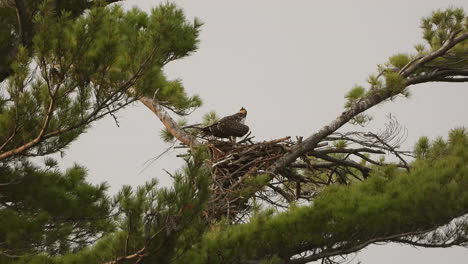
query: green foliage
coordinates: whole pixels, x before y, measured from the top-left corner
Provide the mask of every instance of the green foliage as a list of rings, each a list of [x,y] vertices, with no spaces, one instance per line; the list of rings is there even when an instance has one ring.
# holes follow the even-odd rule
[[[84,131],[90,123],[122,108],[143,96],[157,99],[165,106],[181,114],[185,114],[192,109],[201,106],[201,99],[197,96],[188,96],[180,80],[168,81],[162,71],[162,67],[169,62],[190,54],[197,49],[199,29],[202,24],[198,21],[188,22],[180,9],[172,4],[160,5],[149,15],[136,8],[126,12],[118,6],[110,7],[96,6],[80,17],[74,17],[68,12],[62,12],[60,17],[55,15],[51,5],[43,4],[34,16],[34,34],[31,47],[19,47],[11,66],[12,72],[8,79],[8,89],[2,94],[6,99],[0,109],[0,138],[6,139],[2,152],[8,152],[28,143],[28,148],[24,151],[29,155],[43,155],[59,151],[65,147]],[[37,71],[33,70],[34,64],[38,67]],[[37,144],[44,140],[46,144]]]
[[[217,115],[215,111],[210,111],[203,116],[202,121],[202,125],[204,126],[208,126],[213,124],[219,121],[220,117]]]
[[[199,242],[208,227],[202,214],[209,197],[210,170],[204,164],[207,154],[206,150],[201,148],[194,151],[182,169],[173,175],[174,182],[172,188],[159,188],[155,179],[135,189],[125,185],[115,197],[114,202],[118,209],[116,214],[118,226],[118,230],[101,239],[93,246],[76,253],[56,257],[36,256],[25,256],[14,264],[26,263],[57,264],[65,264],[98,263],[113,260],[117,257],[131,254],[144,247],[152,253],[144,259],[146,263],[172,263],[182,254],[191,248],[193,244]]]
[[[402,92],[406,87],[405,79],[399,74],[394,72],[387,72],[385,75],[385,81],[387,89],[391,92],[395,93]]]
[[[103,234],[113,230],[113,221],[109,216],[112,208],[110,201],[106,195],[107,185],[92,185],[86,182],[86,169],[76,166],[69,169],[64,173],[55,168],[56,161],[49,159],[46,162],[47,168],[43,169],[26,162],[18,164],[13,168],[6,166],[0,166],[0,182],[4,184],[0,188],[1,193],[0,204],[0,243],[3,252],[13,255],[18,255],[37,252],[46,252],[53,255],[83,248]]]
[[[42,156],[63,151],[95,121],[128,105],[144,96],[157,99],[164,106],[182,115],[201,105],[199,96],[188,96],[181,82],[168,80],[163,72],[163,67],[169,62],[189,55],[196,50],[201,23],[197,20],[188,21],[181,10],[173,4],[163,4],[156,7],[148,14],[136,8],[126,12],[119,6],[107,7],[107,2],[82,0],[56,2],[31,0],[27,4],[24,28],[16,20],[16,10],[5,4],[0,3],[0,82],[3,82],[0,101],[0,232],[0,262],[4,263],[4,256],[42,252],[50,256],[82,250],[78,253],[63,258],[73,263],[85,259],[84,263],[96,257],[112,256],[135,249],[144,243],[149,231],[144,229],[143,225],[148,226],[142,212],[155,206],[152,201],[168,204],[169,195],[185,195],[194,188],[202,188],[202,177],[194,176],[193,181],[200,183],[189,188],[183,179],[173,191],[157,189],[153,181],[135,191],[126,186],[114,204],[118,209],[119,221],[114,223],[111,201],[105,194],[107,188],[104,184],[95,186],[85,182],[86,170],[76,166],[64,173],[59,171],[55,159],[45,158],[45,168],[29,164],[29,157]],[[99,254],[89,249],[81,249],[102,236],[107,236],[95,247]],[[45,256],[35,257],[31,261],[49,260]],[[132,247],[121,248],[127,238]],[[109,234],[118,223],[119,232]],[[198,189],[197,195],[208,195]],[[181,174],[175,178],[190,178]],[[175,211],[167,211],[167,216]]]
[[[381,80],[377,76],[373,75],[370,75],[367,80],[368,84],[369,83],[371,90],[374,90],[382,88],[383,84]]]
[[[345,96],[345,97],[347,100],[345,107],[347,108],[351,107],[352,103],[361,98],[365,95],[365,88],[361,86],[354,86]]]
[[[464,146],[466,143],[466,138],[467,132],[465,128],[457,128],[451,130],[448,137],[447,141],[441,138],[437,138],[431,142],[429,140],[427,137],[421,137],[417,143],[415,147],[415,153],[418,158],[430,161],[435,161],[443,157],[447,156],[450,152],[454,151],[454,148]]]
[[[427,53],[426,46],[425,48],[424,44],[418,44],[414,46],[415,50],[416,50],[418,55],[421,56],[425,55]]]
[[[398,54],[391,56],[389,59],[389,63],[395,67],[399,69],[403,68],[403,67],[409,63],[411,59],[410,58],[408,55],[404,54]]]
[[[414,151],[417,158],[424,158],[427,154],[429,150],[430,145],[429,144],[429,138],[425,137],[421,137],[416,144],[414,148]]]
[[[188,97],[187,96],[183,87],[181,81],[177,80],[175,81],[165,82],[160,91],[156,91],[157,98],[165,105],[169,103],[173,107],[177,110],[176,114],[182,115],[186,115],[191,108],[196,108],[202,105],[202,101],[198,96]]]
[[[165,127],[160,131],[160,137],[164,142],[169,143],[174,142],[175,138],[173,134]],[[177,121],[177,125],[180,127],[183,127],[187,125],[187,120],[183,118]]]
[[[351,120],[350,121],[351,124],[356,125],[366,126],[371,120],[372,122],[373,117],[369,115],[365,114],[358,114]]]
[[[348,249],[373,241],[420,230],[426,230],[447,224],[451,219],[468,213],[468,137],[465,129],[456,129],[450,132],[448,140],[421,138],[415,147],[416,158],[409,172],[395,166],[374,166],[371,176],[363,182],[354,182],[349,186],[332,186],[327,188],[307,206],[292,205],[290,210],[279,213],[273,210],[253,209],[254,215],[247,224],[231,226],[226,219],[211,225],[205,219],[204,210],[209,202],[210,170],[204,163],[207,156],[207,149],[193,149],[183,169],[170,176],[174,179],[172,188],[159,188],[155,179],[137,188],[126,186],[111,200],[105,194],[106,186],[86,183],[86,169],[76,166],[64,172],[57,169],[56,160],[45,158],[43,168],[27,162],[29,157],[61,152],[95,121],[128,105],[142,96],[156,99],[162,106],[183,117],[202,104],[199,96],[189,96],[180,80],[167,80],[163,70],[165,64],[189,55],[196,50],[201,24],[198,20],[188,21],[180,9],[169,3],[159,5],[148,14],[136,8],[126,12],[120,6],[106,7],[106,1],[60,1],[55,3],[29,0],[27,11],[32,20],[25,24],[25,31],[20,33],[14,9],[2,3],[0,7],[0,78],[7,86],[0,94],[0,220],[0,263],[82,264],[112,261],[122,256],[134,256],[128,262],[151,263],[237,263],[255,259],[263,263],[282,263],[284,259],[308,250],[341,248]],[[346,109],[365,99],[386,98],[407,93],[405,80],[398,72],[413,59],[414,55],[396,54],[380,67],[379,74],[368,77],[369,89],[357,85],[346,96]],[[468,21],[461,8],[435,12],[423,21],[424,36],[432,51],[443,45],[454,32],[467,31]],[[468,62],[456,58],[466,55],[467,41],[456,45],[445,57],[428,62],[425,66],[439,67],[450,63],[451,67],[465,69]],[[271,175],[262,174],[244,178],[245,188],[234,194],[246,201],[271,181]],[[203,125],[212,124],[220,118],[212,111],[203,117]],[[351,121],[362,125],[370,121],[370,117],[360,113]],[[430,51],[423,44],[416,47],[419,56]],[[356,169],[337,169],[336,173],[358,173]],[[165,140],[174,140],[172,134],[167,131],[161,133]],[[336,143],[335,148],[346,148],[344,141]],[[315,179],[326,180],[326,175],[318,173]],[[444,241],[444,236],[438,236],[432,242]],[[143,252],[141,261],[134,252]],[[459,232],[458,237],[465,238],[467,233]],[[332,156],[343,159],[344,153]],[[102,236],[93,246],[88,245]]]
[[[438,10],[432,13],[432,15],[423,19],[421,26],[424,34],[424,38],[427,42],[431,51],[439,48],[445,44],[449,39],[455,37],[455,34],[463,34],[468,32],[468,18],[465,13],[461,8],[451,8],[444,10]],[[427,65],[433,67],[447,67],[453,71],[466,69],[468,62],[459,58],[464,56],[468,47],[468,41],[464,41],[457,44],[447,52],[446,56],[440,57],[428,63]],[[424,49],[423,54],[429,52]],[[419,51],[424,48],[419,47]]]
[[[333,145],[338,149],[342,149],[346,148],[347,144],[347,141],[343,140],[338,140],[334,142]]]
[[[247,186],[241,190],[241,191],[238,195],[242,198],[247,198],[251,197],[254,193],[264,188],[264,186],[268,184],[270,180],[270,179],[269,175],[265,174],[258,174],[260,175],[255,175],[255,177],[248,177],[245,181],[245,182]]]
[[[162,128],[164,129],[161,129],[159,135],[160,137],[164,142],[169,143],[173,142],[175,139],[175,138],[171,132],[166,128]]]
[[[434,11],[430,16],[423,19],[421,25],[422,30],[423,28],[423,37],[428,43],[433,50],[434,50],[442,46],[448,39],[452,33],[462,31],[468,31],[468,20],[462,8],[449,8],[449,9],[441,10]]]
[[[411,76],[401,76],[400,72],[405,66],[409,66],[416,62],[430,52],[438,49],[450,39],[468,32],[468,18],[462,8],[449,8],[444,10],[438,10],[422,20],[421,27],[423,30],[423,37],[429,45],[429,49],[423,44],[415,45],[416,54],[396,54],[390,57],[387,62],[378,66],[378,74],[370,76],[367,81],[370,86],[364,94],[365,88],[358,86],[354,88],[345,96],[347,100],[344,108],[349,108],[359,99],[377,97],[382,97],[392,99],[397,95],[402,95],[409,97],[410,93],[407,87],[407,80],[419,82],[418,78],[425,79],[421,76],[433,75],[439,70],[458,72],[463,72],[468,65],[467,61],[463,59],[468,48],[468,41],[461,41],[447,51],[445,56],[441,56],[424,63],[424,66],[420,65],[417,69],[412,69]],[[362,125],[366,124],[373,118],[364,114],[360,114],[352,119],[351,123]],[[457,74],[452,74],[455,76],[450,76],[445,80],[457,79]]]
[[[247,224],[230,227],[221,233],[215,232],[207,234],[202,241],[177,263],[235,263],[255,259],[267,259],[274,254],[281,256],[289,256],[299,253],[297,245],[311,245],[311,248],[334,247],[353,247],[379,236],[384,241],[386,237],[416,230],[426,230],[447,224],[451,219],[468,213],[468,150],[468,134],[462,129],[452,131],[447,142],[433,144],[428,150],[433,156],[419,159],[413,163],[413,168],[410,172],[393,167],[385,167],[376,170],[368,180],[348,186],[330,186],[309,206],[295,207],[286,212],[273,215],[270,211],[257,216]],[[439,156],[443,144],[445,155]],[[354,239],[349,239],[351,234]]]
[[[345,104],[345,108],[350,108],[353,104],[357,102],[365,96],[368,94],[366,94],[366,90],[364,87],[360,86],[355,86],[344,96],[347,100]],[[373,119],[372,118],[372,117],[366,114],[358,114],[349,122],[355,125],[359,125],[364,126]]]

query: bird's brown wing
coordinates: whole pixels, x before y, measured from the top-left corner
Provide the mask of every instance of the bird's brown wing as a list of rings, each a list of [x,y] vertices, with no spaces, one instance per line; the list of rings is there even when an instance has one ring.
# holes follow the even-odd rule
[[[228,138],[232,136],[236,137],[240,137],[246,134],[249,130],[248,126],[241,123],[242,117],[236,114],[222,118],[218,122],[202,129],[205,135],[212,135],[216,137],[223,138]]]
[[[232,136],[237,137],[241,137],[248,133],[249,129],[249,127],[248,126],[238,122],[227,121],[225,122],[219,122],[217,126],[216,125],[216,129],[218,132],[219,137],[230,137]]]
[[[220,119],[217,123],[234,122],[241,122],[241,121],[243,118],[242,114],[238,113],[228,116],[226,116]]]

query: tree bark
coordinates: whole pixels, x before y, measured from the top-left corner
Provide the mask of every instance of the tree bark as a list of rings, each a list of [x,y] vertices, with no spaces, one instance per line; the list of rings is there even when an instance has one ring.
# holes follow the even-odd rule
[[[161,105],[155,100],[151,99],[147,97],[143,97],[138,99],[159,118],[162,123],[175,138],[184,144],[192,148],[200,144],[200,142],[193,136],[187,133],[177,125],[177,124]]]

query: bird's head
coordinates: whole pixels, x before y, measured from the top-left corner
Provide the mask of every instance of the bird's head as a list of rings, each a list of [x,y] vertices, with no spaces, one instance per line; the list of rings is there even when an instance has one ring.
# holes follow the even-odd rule
[[[243,107],[239,110],[239,114],[240,113],[245,116],[247,115],[247,110]]]

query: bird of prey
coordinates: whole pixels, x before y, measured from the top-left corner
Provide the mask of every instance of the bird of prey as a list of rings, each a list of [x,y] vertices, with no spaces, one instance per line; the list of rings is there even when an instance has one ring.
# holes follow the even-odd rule
[[[246,109],[242,107],[237,113],[232,115],[221,118],[219,121],[209,126],[202,128],[204,135],[211,135],[215,137],[222,138],[230,138],[231,142],[235,142],[235,137],[241,137],[245,135],[249,131],[249,127],[244,124],[247,113]]]

